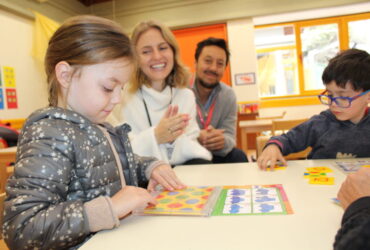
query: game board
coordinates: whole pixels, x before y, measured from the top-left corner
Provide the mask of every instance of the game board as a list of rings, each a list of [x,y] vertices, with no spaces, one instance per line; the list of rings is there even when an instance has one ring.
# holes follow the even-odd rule
[[[355,161],[338,161],[334,162],[345,172],[347,172],[349,173],[358,171],[361,167],[370,167],[370,160],[359,160]]]
[[[256,185],[234,186],[224,186],[221,192],[218,200],[213,210],[212,215],[253,215],[260,214],[258,215],[275,214],[292,214],[293,212],[285,192],[281,184],[277,184],[273,185]]]
[[[185,189],[174,191],[164,191],[155,193],[158,204],[155,206],[150,206],[146,208],[142,211],[136,211],[137,214],[148,215],[182,215],[205,216],[209,216],[211,212],[215,202],[219,194],[220,189],[219,187],[203,186],[190,186]]]

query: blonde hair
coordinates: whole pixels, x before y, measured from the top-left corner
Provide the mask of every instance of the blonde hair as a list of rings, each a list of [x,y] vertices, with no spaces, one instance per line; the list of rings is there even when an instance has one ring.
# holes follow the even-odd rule
[[[184,88],[188,86],[189,79],[190,75],[187,69],[182,62],[180,58],[179,49],[178,44],[173,34],[170,29],[157,21],[151,20],[149,21],[141,22],[135,26],[131,38],[133,45],[136,46],[138,41],[143,33],[144,33],[150,29],[157,29],[161,34],[166,42],[168,43],[172,50],[174,55],[174,64],[173,68],[170,73],[165,80],[165,85],[167,85],[179,88]],[[150,81],[144,73],[139,66],[138,61],[129,87],[129,92],[136,92],[143,84],[150,87]]]
[[[99,17],[87,15],[83,15],[67,19],[57,30],[50,39],[45,58],[45,68],[47,79],[49,94],[49,106],[58,106],[58,98],[61,93],[59,84],[56,78],[55,67],[59,62],[64,61],[74,67],[74,73],[82,66],[96,64],[124,57],[133,60],[134,56],[133,48],[128,37],[117,23],[107,19]]]

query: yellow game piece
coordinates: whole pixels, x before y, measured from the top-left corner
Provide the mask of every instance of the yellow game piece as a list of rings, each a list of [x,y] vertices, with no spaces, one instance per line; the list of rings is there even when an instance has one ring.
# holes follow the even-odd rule
[[[370,165],[363,165],[362,167],[370,168]]]
[[[310,167],[305,169],[309,172],[315,172],[326,173],[333,172],[333,170],[327,167],[323,167],[324,166],[320,167]]]
[[[334,185],[334,177],[328,177],[324,176],[322,177],[314,177],[310,178],[309,183],[309,184],[326,185]]]
[[[277,170],[285,170],[286,168],[286,166],[275,165],[274,170],[274,171]],[[270,167],[269,166],[266,170],[266,171],[270,171]]]

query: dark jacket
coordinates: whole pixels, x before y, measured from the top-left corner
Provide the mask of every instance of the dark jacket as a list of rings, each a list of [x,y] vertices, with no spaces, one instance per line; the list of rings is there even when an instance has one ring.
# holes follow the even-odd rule
[[[349,249],[354,250],[361,250],[370,249],[370,197],[364,197],[357,200],[350,205],[345,212],[342,221],[342,227],[338,232],[335,238],[334,247],[335,250],[345,250]]]
[[[77,113],[59,108],[46,108],[34,112],[27,120],[20,136],[17,152],[17,156],[14,174],[8,181],[6,190],[7,194],[4,211],[4,238],[11,249],[60,249],[77,245],[90,235],[89,218],[86,212],[85,204],[103,197],[111,197],[122,188],[121,179],[111,145],[99,127]],[[117,128],[107,127],[121,159],[126,184],[136,186],[147,182],[145,171],[155,158],[141,158],[133,154],[130,145],[127,135],[129,128],[126,124]]]
[[[312,150],[308,156],[309,159],[347,158],[362,157],[370,157],[370,115],[368,112],[365,116],[358,124],[355,124],[350,121],[340,121],[328,110],[326,110],[308,120],[292,129],[285,134],[278,136],[271,137],[267,145],[274,143],[279,146],[283,155],[301,151],[311,146]]]

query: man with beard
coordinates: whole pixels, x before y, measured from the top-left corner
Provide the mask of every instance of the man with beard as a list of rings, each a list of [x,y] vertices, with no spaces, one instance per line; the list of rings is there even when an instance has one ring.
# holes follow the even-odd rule
[[[220,81],[220,80],[229,61],[230,54],[227,47],[226,41],[222,39],[210,37],[198,43],[195,54],[196,77],[192,87],[196,98],[197,110],[197,121],[201,131],[198,140],[202,145],[213,153],[213,163],[224,163],[247,162],[248,160],[245,154],[242,150],[235,148],[236,142],[236,134],[237,106],[236,97],[233,89]]]

